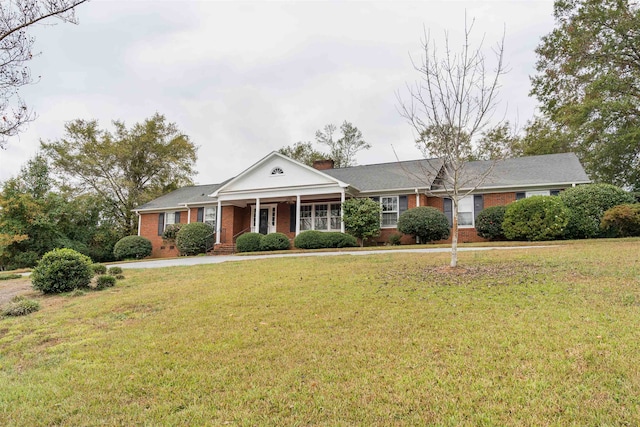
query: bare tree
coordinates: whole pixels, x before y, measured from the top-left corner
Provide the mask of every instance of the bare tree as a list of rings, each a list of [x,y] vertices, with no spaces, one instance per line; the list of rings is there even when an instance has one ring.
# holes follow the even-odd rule
[[[371,145],[365,141],[360,130],[350,122],[344,121],[340,128],[342,134],[341,138],[334,140],[334,134],[337,129],[335,125],[331,124],[326,125],[323,130],[316,131],[316,140],[319,144],[328,146],[330,150],[329,155],[334,161],[337,168],[353,166],[356,164],[356,156],[359,151],[370,149]]]
[[[29,68],[24,64],[36,56],[32,49],[35,38],[27,34],[27,28],[55,17],[65,22],[78,23],[73,8],[89,0],[3,0],[0,6],[0,148],[4,148],[8,138],[17,134],[26,122],[33,120],[34,116],[18,93],[20,87],[34,83]]]
[[[452,201],[452,234],[451,267],[457,267],[458,219],[459,202],[480,186],[492,172],[492,167],[467,170],[470,160],[480,158],[477,139],[492,120],[498,101],[499,79],[507,72],[503,61],[504,49],[504,34],[493,50],[495,65],[490,69],[483,51],[484,36],[475,48],[470,42],[474,19],[469,26],[465,16],[464,40],[459,53],[454,53],[450,48],[449,34],[445,32],[445,50],[443,56],[439,58],[435,42],[426,30],[421,41],[423,52],[420,64],[412,61],[415,70],[420,74],[420,78],[414,85],[407,84],[409,101],[404,101],[398,92],[399,112],[412,126],[418,135],[417,144],[426,158],[437,157],[443,161],[439,171],[431,171],[437,176],[437,184]]]

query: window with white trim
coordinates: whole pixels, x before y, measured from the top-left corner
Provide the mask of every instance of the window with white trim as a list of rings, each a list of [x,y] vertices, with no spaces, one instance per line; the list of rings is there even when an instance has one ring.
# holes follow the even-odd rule
[[[337,203],[319,203],[315,204],[308,204],[300,205],[300,230],[337,231],[341,231],[341,204]]]
[[[540,196],[540,195],[544,196],[548,196],[550,195],[550,191],[548,190],[537,190],[533,191],[528,191],[525,193],[527,198],[534,196]]]
[[[397,226],[398,216],[398,196],[386,196],[380,197],[381,211],[382,209],[381,227],[386,228],[391,228]]]
[[[166,230],[167,226],[175,224],[175,216],[176,212],[174,211],[172,212],[165,212],[165,222],[164,227]]]
[[[469,195],[459,200],[458,205],[458,225],[461,227],[474,227],[474,195]]]
[[[212,207],[208,207],[204,209],[204,223],[208,224],[215,229],[216,227],[217,208]]]

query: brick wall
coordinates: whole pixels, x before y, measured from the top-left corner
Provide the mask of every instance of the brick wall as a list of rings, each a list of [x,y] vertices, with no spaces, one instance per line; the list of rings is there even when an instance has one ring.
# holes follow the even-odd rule
[[[149,213],[147,214],[141,214],[140,227],[140,235],[150,240],[152,245],[152,252],[151,257],[158,258],[179,256],[178,251],[173,244],[169,244],[163,241],[162,236],[158,236],[158,227],[159,213]],[[180,224],[186,224],[188,220],[187,211],[182,211],[180,217]]]

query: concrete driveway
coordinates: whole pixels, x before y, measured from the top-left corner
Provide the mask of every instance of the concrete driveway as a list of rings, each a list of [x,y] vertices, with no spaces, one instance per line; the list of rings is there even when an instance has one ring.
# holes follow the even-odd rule
[[[205,256],[164,259],[157,259],[133,262],[108,264],[111,266],[119,266],[123,268],[158,268],[178,266],[185,266],[205,264],[213,264],[234,261],[246,261],[269,258],[296,257],[325,256],[364,255],[384,254],[407,253],[439,253],[450,252],[450,248],[418,248],[414,249],[397,249],[381,250],[359,251],[319,252],[254,255],[240,256],[241,255],[219,256]],[[470,247],[458,248],[459,253],[460,252],[499,250],[529,249],[545,248],[549,246],[518,246],[514,247]]]

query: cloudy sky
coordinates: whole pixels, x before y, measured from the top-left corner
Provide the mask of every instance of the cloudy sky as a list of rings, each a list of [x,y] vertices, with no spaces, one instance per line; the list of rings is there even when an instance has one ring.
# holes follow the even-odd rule
[[[485,38],[485,46],[492,47],[506,28],[505,56],[510,72],[502,79],[500,114],[523,125],[534,114],[536,101],[528,97],[535,61],[535,46],[553,28],[552,0],[468,1],[323,1],[259,2],[94,0],[77,8],[80,25],[64,24],[37,27],[33,32],[40,55],[29,64],[34,76],[41,76],[38,83],[22,90],[22,96],[38,116],[20,136],[13,138],[0,154],[0,181],[16,175],[21,165],[36,153],[40,140],[56,140],[63,136],[65,122],[77,119],[98,119],[103,128],[111,129],[111,120],[120,119],[131,125],[160,111],[199,146],[196,183],[216,183],[235,175],[274,150],[301,141],[313,141],[316,130],[331,122],[339,126],[345,119],[356,125],[373,148],[358,155],[358,164],[395,161],[394,148],[401,160],[419,158],[411,128],[397,112],[396,93],[418,78],[409,57],[420,58],[420,41],[425,27],[437,41],[443,41],[445,29],[455,42],[464,28],[464,17],[475,18],[474,40]]]

